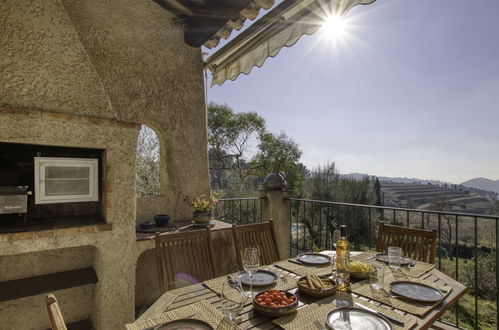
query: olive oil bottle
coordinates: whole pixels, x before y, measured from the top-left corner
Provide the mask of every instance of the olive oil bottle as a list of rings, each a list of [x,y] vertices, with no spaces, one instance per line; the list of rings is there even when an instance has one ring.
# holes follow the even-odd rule
[[[350,250],[351,252],[350,244],[347,239],[346,230],[347,232],[347,228],[344,224],[340,228],[340,237],[336,244],[336,260],[337,276],[341,283],[339,287],[340,290],[345,290],[349,286],[350,278]]]

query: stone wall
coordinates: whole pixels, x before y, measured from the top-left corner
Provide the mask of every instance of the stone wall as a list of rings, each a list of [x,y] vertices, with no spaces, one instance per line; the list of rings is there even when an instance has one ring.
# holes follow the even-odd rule
[[[183,27],[175,22],[175,17],[153,1],[133,0],[48,0],[43,2],[31,0],[4,0],[0,5],[0,106],[105,118],[113,118],[122,121],[146,124],[155,130],[160,140],[161,172],[161,199],[163,211],[178,219],[190,218],[192,211],[188,202],[192,197],[209,191],[206,118],[202,64],[200,49],[187,46],[183,41]]]
[[[4,281],[82,268],[92,267],[95,256],[96,248],[89,246],[52,250],[47,250],[17,255],[0,256],[0,263],[2,271],[0,273],[0,281]],[[0,303],[0,318],[3,324],[2,329],[7,325],[13,329],[18,328],[31,329],[45,329],[48,321],[45,304],[45,294],[34,295]],[[61,306],[66,322],[74,322],[89,317],[93,312],[95,285],[91,284],[78,287],[60,290],[54,292]]]
[[[193,213],[188,202],[192,197],[209,191],[207,151],[206,112],[204,98],[204,88],[202,70],[203,63],[199,49],[186,46],[183,41],[183,28],[175,22],[174,17],[153,1],[133,0],[62,0],[86,50],[120,120],[143,123],[154,129],[160,142],[161,176],[162,213],[167,213],[176,219],[190,218]]]
[[[62,3],[55,0],[44,1],[26,0],[2,0],[0,6],[0,105],[33,109],[45,109],[53,112],[68,113],[113,118],[114,112],[103,86],[84,47],[79,41],[79,37]]]
[[[98,277],[98,284],[60,291],[64,302],[72,299],[67,308],[69,322],[90,317],[97,329],[109,329],[118,328],[134,320],[134,304],[135,266],[137,258],[135,251],[135,147],[139,126],[135,124],[124,123],[113,120],[74,116],[37,111],[0,109],[0,141],[46,145],[90,147],[105,149],[104,161],[103,186],[104,218],[108,224],[32,232],[0,235],[0,258],[2,269],[19,259],[19,266],[1,276],[6,280],[53,273],[58,271],[79,268],[81,262],[88,264],[90,259]],[[9,319],[12,329],[26,329],[26,318],[31,320],[30,327],[45,328],[49,327],[48,319],[39,314],[44,305],[43,294],[0,303],[0,319]],[[25,319],[11,317],[12,305],[24,311]],[[82,247],[92,247],[91,256],[80,257],[86,250],[78,250]],[[87,307],[91,299],[91,307]],[[83,258],[79,262],[76,258]]]
[[[89,316],[97,329],[117,329],[134,319],[136,261],[143,250],[137,247],[135,236],[136,207],[135,186],[135,155],[138,124],[146,124],[155,130],[160,140],[161,172],[161,197],[143,202],[146,208],[142,213],[168,213],[175,219],[190,219],[192,212],[189,201],[195,196],[209,191],[206,118],[201,51],[183,44],[183,27],[175,23],[175,18],[154,1],[132,0],[3,0],[0,6],[0,142],[24,143],[104,149],[103,205],[105,221],[113,226],[92,229],[70,228],[63,230],[0,236],[0,256],[21,256],[28,253],[36,259],[40,252],[91,246],[96,248],[92,263],[99,279],[98,284],[56,292],[69,307],[61,307],[71,322]],[[9,318],[14,306],[23,311],[25,318],[33,317],[29,327],[48,328],[48,319],[43,323],[42,295],[0,303],[0,319]],[[47,267],[32,274],[57,272],[56,261],[49,261]],[[25,328],[21,318],[10,318],[12,329]],[[57,262],[69,265],[71,257],[64,257]],[[20,277],[31,272],[26,269],[12,275]]]

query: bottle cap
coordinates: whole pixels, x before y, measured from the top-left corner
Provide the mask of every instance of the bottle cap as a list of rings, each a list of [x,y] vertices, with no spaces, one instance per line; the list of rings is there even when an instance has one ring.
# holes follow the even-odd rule
[[[345,225],[341,225],[340,228],[340,233],[341,237],[346,237],[346,232],[347,226]]]

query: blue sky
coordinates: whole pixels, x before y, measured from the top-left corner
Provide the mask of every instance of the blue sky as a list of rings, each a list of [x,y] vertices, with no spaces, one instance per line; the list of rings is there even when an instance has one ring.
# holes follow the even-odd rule
[[[283,49],[276,58],[267,60],[262,69],[255,68],[250,74],[208,90],[208,101],[229,104],[236,112],[255,111],[265,118],[270,131],[276,133],[283,131],[297,142],[303,151],[302,162],[310,168],[334,160],[342,173],[356,172],[384,176],[416,177],[422,179],[436,179],[457,183],[476,177],[499,179],[499,18],[499,0],[377,0],[373,5],[354,7],[346,17],[347,28],[341,39],[335,42],[323,31],[304,37],[293,47]]]

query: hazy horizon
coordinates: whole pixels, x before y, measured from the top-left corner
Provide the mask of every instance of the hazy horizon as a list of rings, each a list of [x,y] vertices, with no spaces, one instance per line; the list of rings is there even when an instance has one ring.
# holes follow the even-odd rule
[[[303,152],[301,160],[309,169],[333,160],[342,173],[363,173],[380,176],[430,179],[458,183],[480,176],[498,181],[499,147],[499,21],[496,14],[499,10],[499,1],[433,0],[406,1],[400,0],[377,0],[373,5],[355,7],[347,16],[346,34],[342,40],[332,42],[322,30],[312,36],[305,36],[293,47],[283,49],[276,58],[268,59],[262,68],[255,68],[250,74],[208,90],[208,101],[228,104],[237,112],[255,111],[266,119],[268,128],[273,134],[283,131],[297,142]]]

